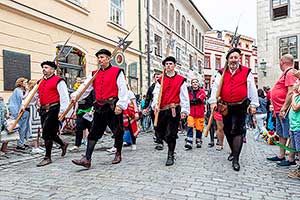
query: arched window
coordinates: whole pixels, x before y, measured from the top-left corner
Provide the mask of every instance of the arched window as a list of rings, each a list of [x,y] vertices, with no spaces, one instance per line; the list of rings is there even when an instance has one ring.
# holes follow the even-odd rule
[[[168,9],[168,0],[162,0],[161,3],[162,5],[161,6],[162,20],[165,24],[168,24],[168,11],[167,13]]]
[[[187,36],[187,40],[190,41],[190,22],[188,19],[187,24],[187,33],[186,31]]]
[[[199,48],[198,43],[198,29],[196,29],[195,36],[195,45],[198,49]]]
[[[152,13],[156,18],[160,19],[160,4],[156,2],[158,1],[156,0],[152,0]]]
[[[179,35],[180,33],[180,14],[179,10],[176,10],[176,31]]]
[[[169,27],[172,29],[174,29],[174,14],[175,10],[173,4],[170,4],[169,9]]]
[[[194,25],[192,25],[191,34],[191,42],[194,46],[194,38],[195,40],[194,35]]]
[[[187,37],[186,36],[185,26],[187,25],[185,25],[186,21],[184,14],[182,17],[182,22],[181,29],[182,29],[181,33],[183,38]]]
[[[86,76],[86,54],[77,48],[75,47],[70,46],[66,46],[63,51],[58,58],[58,62],[61,70],[61,74],[60,75],[66,80],[67,86],[70,91],[74,91],[73,87],[76,81],[76,77],[79,77]],[[58,53],[62,47],[62,45],[58,45],[56,48],[56,52]]]

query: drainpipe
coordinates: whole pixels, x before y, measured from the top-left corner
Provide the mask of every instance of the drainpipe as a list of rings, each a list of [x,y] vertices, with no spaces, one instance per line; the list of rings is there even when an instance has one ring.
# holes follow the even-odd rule
[[[150,0],[147,0],[147,64],[148,80],[148,87],[150,87],[151,83],[150,66]]]
[[[139,53],[140,51],[139,59],[140,71],[139,69],[140,73],[140,86],[139,93],[142,94],[143,83],[142,76],[142,29],[141,22],[142,24],[141,19],[141,0],[139,0],[138,3],[138,17],[139,23],[138,21],[139,25],[138,23],[139,31]]]

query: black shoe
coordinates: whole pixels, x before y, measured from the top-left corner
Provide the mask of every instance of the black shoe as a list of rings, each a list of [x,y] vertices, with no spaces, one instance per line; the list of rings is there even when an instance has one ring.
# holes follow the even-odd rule
[[[169,153],[168,156],[166,163],[166,166],[170,166],[174,164],[174,153]]]
[[[161,151],[159,150],[163,150],[163,144],[157,144],[157,147],[156,145],[155,149]]]
[[[187,142],[184,147],[187,149],[185,150],[191,150],[192,148],[192,144],[188,142]]]
[[[211,148],[214,146],[214,143],[208,143],[208,147]]]
[[[239,171],[240,170],[240,166],[238,162],[239,161],[233,161],[232,164],[232,166],[235,171]]]
[[[233,157],[234,158],[232,154],[230,154],[227,159],[229,161],[233,161]]]
[[[26,147],[24,146],[17,146],[16,149],[19,150],[26,150]]]
[[[279,156],[273,156],[275,157],[271,157],[267,158],[267,160],[272,161],[281,161],[285,160],[285,157],[281,158],[277,157]]]

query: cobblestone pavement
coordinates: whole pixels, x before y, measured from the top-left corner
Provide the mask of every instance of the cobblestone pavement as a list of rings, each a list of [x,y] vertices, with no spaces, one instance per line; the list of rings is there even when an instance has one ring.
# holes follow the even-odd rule
[[[26,199],[30,200],[41,199],[59,200],[64,199],[76,200],[81,199],[89,200],[94,199],[112,200],[123,199],[127,200],[138,199],[162,199],[166,200],[185,199],[189,200],[198,199],[218,199],[222,200],[231,199],[300,199],[300,181],[287,178],[288,168],[277,168],[274,163],[266,161],[265,157],[274,155],[279,149],[274,146],[269,146],[262,142],[254,142],[252,135],[248,134],[248,139],[243,148],[240,162],[241,166],[241,172],[232,171],[231,163],[226,159],[229,153],[227,146],[223,151],[219,152],[212,148],[207,148],[208,139],[206,139],[201,149],[194,148],[190,151],[184,151],[184,136],[180,135],[176,148],[177,158],[175,165],[170,167],[165,166],[167,154],[166,149],[159,152],[154,150],[152,135],[147,133],[138,138],[137,150],[132,152],[130,146],[123,149],[123,161],[117,165],[111,165],[112,155],[108,155],[104,150],[112,145],[111,138],[107,135],[97,147],[93,155],[92,166],[90,170],[86,170],[71,163],[71,159],[79,158],[84,151],[77,153],[68,153],[64,159],[59,157],[60,152],[57,148],[54,152],[52,164],[38,169],[35,165],[40,161],[41,156],[27,154],[17,157],[12,155],[0,160],[0,199],[7,200],[14,199]],[[70,135],[66,138],[70,140]]]

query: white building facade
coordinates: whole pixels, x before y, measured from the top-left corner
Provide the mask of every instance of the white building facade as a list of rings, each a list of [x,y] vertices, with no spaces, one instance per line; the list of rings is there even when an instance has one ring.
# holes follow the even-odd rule
[[[204,60],[204,35],[211,27],[191,0],[150,0],[150,42],[149,40],[150,47],[150,76],[152,76],[154,72],[162,72],[162,61],[167,55],[174,56],[177,60],[177,64],[176,71],[188,79],[191,77],[198,77],[200,81],[203,81],[203,72],[202,72]],[[143,72],[147,73],[148,72],[145,68]],[[148,34],[148,30],[146,28],[146,34]],[[146,40],[146,45],[148,44]]]
[[[299,56],[300,20],[300,4],[299,0],[257,0],[257,21],[258,55],[258,65],[259,87],[266,86],[272,87],[277,79],[278,79],[281,72],[279,65],[281,56],[288,53],[293,54],[295,61],[295,68],[299,69]]]

